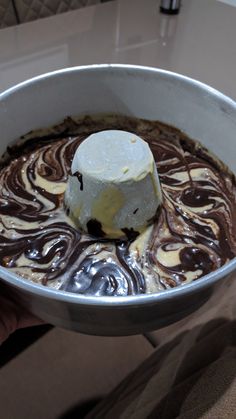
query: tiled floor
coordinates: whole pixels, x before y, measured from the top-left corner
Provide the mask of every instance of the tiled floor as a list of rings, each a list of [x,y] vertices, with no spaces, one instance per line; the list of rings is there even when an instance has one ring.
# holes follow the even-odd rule
[[[153,348],[143,336],[124,337],[118,338],[94,337],[75,333],[56,328],[50,331],[40,339],[2,368],[0,372],[0,396],[1,418],[8,419],[23,419],[27,418],[38,419],[57,419],[62,418],[64,414],[74,406],[89,400],[105,395],[152,352]]]

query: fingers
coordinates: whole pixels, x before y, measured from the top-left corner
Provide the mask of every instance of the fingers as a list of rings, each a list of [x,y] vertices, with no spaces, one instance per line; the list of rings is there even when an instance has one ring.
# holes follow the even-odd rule
[[[0,300],[0,344],[4,342],[9,336],[12,333],[18,329],[43,324],[44,322],[33,315],[16,303],[16,301],[11,298],[11,294],[10,289],[6,290],[1,287]]]
[[[19,322],[19,314],[16,308],[14,303],[4,297],[0,296],[0,344],[5,340],[7,339],[9,335],[17,329]]]
[[[22,310],[18,318],[18,320],[17,329],[22,328],[34,326],[40,325],[45,323],[44,321],[38,318],[32,314],[26,311],[27,310]]]

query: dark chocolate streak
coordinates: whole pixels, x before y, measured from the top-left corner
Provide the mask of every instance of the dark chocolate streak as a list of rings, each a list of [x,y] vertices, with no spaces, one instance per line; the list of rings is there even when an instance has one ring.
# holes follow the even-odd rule
[[[83,175],[81,173],[77,172],[76,172],[72,175],[77,177],[80,184],[80,190],[83,191]]]
[[[151,122],[123,117],[116,117],[105,120],[101,118],[96,120],[86,117],[79,123],[68,119],[53,132],[43,137],[30,139],[23,138],[19,145],[8,149],[9,156],[2,165],[0,176],[1,189],[0,194],[0,264],[27,278],[35,280],[45,285],[57,284],[57,288],[77,293],[97,295],[129,295],[150,292],[147,283],[147,275],[151,276],[154,284],[152,291],[158,291],[179,285],[187,281],[196,279],[221,266],[236,255],[236,185],[234,176],[218,161],[214,158],[198,143],[191,140],[178,130],[157,122]],[[148,241],[141,254],[136,239],[137,233],[128,231],[129,242],[107,242],[104,238],[99,241],[91,234],[100,228],[96,221],[91,220],[89,228],[90,235],[82,234],[76,230],[67,216],[63,203],[63,192],[57,192],[56,187],[66,183],[75,150],[87,135],[97,131],[114,128],[134,132],[148,142],[154,155],[160,177],[163,194],[163,203]],[[77,173],[81,191],[83,191],[83,180],[81,175]],[[171,255],[168,264],[163,256]],[[136,249],[136,253],[130,250],[131,244]],[[178,258],[174,258],[174,252],[178,252]],[[50,182],[52,189],[47,189]]]

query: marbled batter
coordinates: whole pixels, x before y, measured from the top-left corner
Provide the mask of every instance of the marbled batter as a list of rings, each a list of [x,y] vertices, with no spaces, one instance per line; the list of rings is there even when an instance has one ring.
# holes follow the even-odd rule
[[[77,293],[95,295],[127,295],[157,292],[193,281],[225,264],[236,255],[236,183],[234,175],[199,143],[191,140],[179,130],[157,122],[119,116],[96,117],[86,117],[76,122],[69,118],[64,123],[45,133],[31,134],[20,140],[16,146],[9,148],[4,158],[0,172],[0,264],[11,271],[29,280],[51,287]],[[78,145],[90,134],[105,129],[120,129],[136,133],[148,143],[153,153],[159,174],[163,197],[163,202],[156,221],[143,234],[137,236],[131,234],[128,241],[115,241],[99,240],[94,236],[85,234],[77,230],[64,208],[64,194],[73,156]]]

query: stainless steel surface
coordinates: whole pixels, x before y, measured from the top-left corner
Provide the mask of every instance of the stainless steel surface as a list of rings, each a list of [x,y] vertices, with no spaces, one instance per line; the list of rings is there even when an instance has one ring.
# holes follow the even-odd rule
[[[222,159],[236,172],[235,145],[236,119],[236,103],[217,91],[201,83],[177,74],[152,68],[126,65],[94,65],[62,70],[37,77],[10,89],[0,95],[1,154],[14,139],[30,130],[55,124],[68,115],[76,115],[84,113],[113,112],[159,120],[175,125],[194,138],[199,139]],[[157,294],[123,297],[86,297],[57,291],[41,286],[33,284],[14,275],[10,271],[0,267],[0,277],[13,287],[19,300],[34,313],[50,323],[86,333],[106,335],[121,335],[138,333],[159,328],[175,321],[188,314],[206,301],[215,286],[219,286],[236,268],[236,258],[218,270],[190,284]]]

